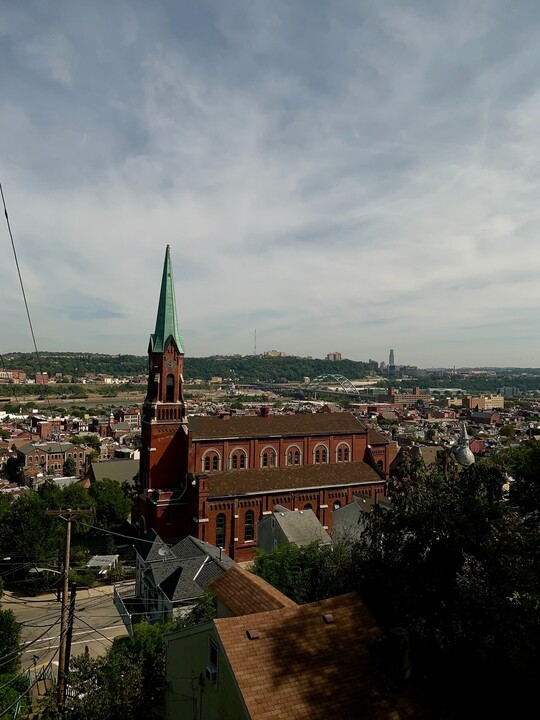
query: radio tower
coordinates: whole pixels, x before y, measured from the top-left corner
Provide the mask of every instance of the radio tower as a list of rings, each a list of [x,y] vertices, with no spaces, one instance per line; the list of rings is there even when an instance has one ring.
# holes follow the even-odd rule
[[[254,354],[256,357],[257,353],[257,333],[255,328],[254,335]]]

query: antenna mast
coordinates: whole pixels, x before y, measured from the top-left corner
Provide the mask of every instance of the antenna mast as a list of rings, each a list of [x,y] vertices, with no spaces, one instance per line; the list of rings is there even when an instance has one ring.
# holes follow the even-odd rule
[[[257,332],[255,328],[254,335],[254,355],[257,355]]]

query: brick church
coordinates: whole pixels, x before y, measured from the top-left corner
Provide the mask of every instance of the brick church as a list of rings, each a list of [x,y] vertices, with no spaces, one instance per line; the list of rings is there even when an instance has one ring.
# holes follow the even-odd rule
[[[172,540],[191,535],[221,547],[238,562],[252,559],[257,539],[257,523],[263,516],[271,514],[276,503],[293,510],[312,509],[331,535],[333,510],[352,501],[354,494],[374,498],[385,493],[390,464],[395,454],[394,444],[381,434],[366,427],[350,413],[301,413],[285,415],[272,414],[264,405],[258,415],[186,416],[183,392],[184,343],[179,333],[170,252],[167,245],[155,330],[150,337],[148,388],[143,406],[140,472],[141,493],[138,497],[134,517],[140,532],[153,528],[163,539]]]

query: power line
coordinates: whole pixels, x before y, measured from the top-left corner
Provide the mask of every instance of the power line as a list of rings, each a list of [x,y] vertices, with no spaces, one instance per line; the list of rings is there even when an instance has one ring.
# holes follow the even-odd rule
[[[44,377],[43,368],[36,341],[32,322],[21,273],[13,235],[11,228],[8,212],[2,185],[0,181],[0,191],[8,230],[10,238],[21,288],[23,298],[32,338],[37,359],[40,370],[42,382],[42,388],[44,387],[43,382]],[[48,395],[44,393],[48,407],[52,415],[52,411]]]
[[[39,682],[43,673],[43,670],[46,670],[51,666],[54,659],[59,650],[57,649],[45,667],[37,676],[33,683],[22,693],[18,696],[14,702],[8,707],[0,711],[0,717],[2,717],[10,711],[14,707],[20,702],[20,700],[27,696],[29,697],[30,690]]]
[[[40,640],[56,625],[60,622],[60,616],[58,619],[46,628],[46,630],[34,639],[25,643],[15,650],[0,658],[0,667],[2,667],[8,663],[12,661],[15,656],[23,654],[29,647],[33,645]],[[0,715],[1,718],[1,712]]]

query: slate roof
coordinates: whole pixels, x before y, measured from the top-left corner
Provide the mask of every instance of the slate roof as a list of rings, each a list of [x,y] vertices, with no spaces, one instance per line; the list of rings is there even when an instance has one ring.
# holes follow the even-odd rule
[[[280,526],[288,541],[300,546],[309,544],[317,541],[326,544],[331,544],[331,538],[322,526],[313,510],[309,509],[296,512],[285,508],[274,511],[273,516],[275,520]],[[262,522],[268,521],[265,517]]]
[[[209,498],[223,496],[278,491],[316,487],[322,487],[338,485],[350,485],[377,482],[381,482],[381,477],[372,467],[363,462],[354,462],[350,463],[333,463],[313,465],[237,470],[218,472],[208,475]]]
[[[289,436],[293,437],[309,435],[333,435],[359,433],[365,434],[368,430],[352,413],[299,413],[288,415],[270,415],[266,418],[254,415],[232,416],[226,420],[208,416],[192,416],[188,418],[188,425],[193,440],[262,437],[282,437]]]
[[[286,607],[296,606],[296,603],[258,576],[246,570],[239,566],[235,566],[224,573],[221,577],[211,584],[209,588],[218,599],[225,604],[234,615],[245,615],[279,609]]]
[[[91,467],[96,481],[99,481],[108,478],[118,483],[128,482],[133,485],[133,478],[139,473],[139,460],[125,459],[119,458],[106,461],[91,463]]]
[[[48,453],[46,454],[55,453],[63,453],[76,447],[78,447],[72,443],[68,442],[63,443],[55,442],[49,442],[45,443],[29,443],[22,446],[18,447],[18,451],[24,454],[27,454],[31,452],[40,451]]]
[[[151,575],[154,583],[171,602],[191,600],[204,594],[209,584],[221,576],[227,569],[237,564],[230,557],[224,554],[219,559],[220,549],[190,536],[185,538],[171,548],[156,534],[154,530],[150,530],[135,542],[136,551],[146,563],[145,575]]]
[[[371,663],[370,645],[382,632],[356,592],[345,595],[303,605],[286,606],[275,610],[236,617],[216,618],[213,622],[247,708],[251,720],[281,720],[288,717],[297,720],[327,720],[331,718],[346,720],[357,718],[364,720],[395,720],[425,717],[416,703],[407,697],[393,697],[387,687],[382,687]]]

